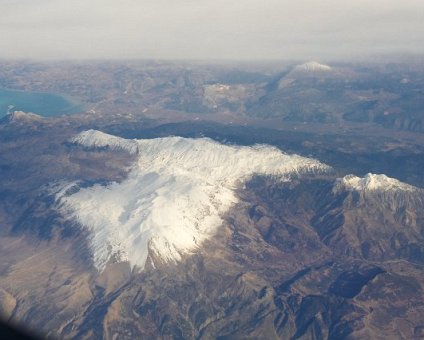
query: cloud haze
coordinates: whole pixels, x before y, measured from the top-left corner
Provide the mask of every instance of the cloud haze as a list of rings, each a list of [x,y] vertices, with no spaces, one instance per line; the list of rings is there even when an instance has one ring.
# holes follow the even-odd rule
[[[299,58],[304,59],[333,58],[380,53],[424,53],[424,0],[401,1],[397,0],[299,0],[295,1],[281,0],[242,0],[235,1],[213,0],[5,0],[0,0],[0,58],[160,58],[209,59],[280,59]]]

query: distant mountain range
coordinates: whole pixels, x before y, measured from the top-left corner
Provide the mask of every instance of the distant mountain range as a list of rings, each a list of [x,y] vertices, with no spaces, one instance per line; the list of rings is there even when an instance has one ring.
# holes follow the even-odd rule
[[[353,123],[370,123],[394,130],[423,131],[424,78],[423,67],[416,62],[366,63],[333,62],[328,64],[312,61],[304,63],[258,64],[236,64],[219,65],[172,63],[148,61],[142,62],[37,64],[15,65],[11,62],[0,64],[0,86],[5,88],[67,94],[79,99],[85,111],[100,114],[127,116],[131,117],[157,115],[159,111],[171,111],[186,115],[205,115],[218,113],[233,116],[267,120],[276,118],[283,122],[304,122],[348,124]]]

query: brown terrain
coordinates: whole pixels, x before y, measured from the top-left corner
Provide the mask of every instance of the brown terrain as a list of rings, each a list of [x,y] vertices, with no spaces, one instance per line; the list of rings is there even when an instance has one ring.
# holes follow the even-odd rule
[[[113,64],[69,66],[20,65],[10,63],[2,69],[2,86],[69,94],[85,100],[88,112],[65,117],[46,118],[24,113],[9,114],[0,121],[0,314],[2,319],[40,336],[49,338],[114,339],[154,338],[173,339],[418,339],[424,338],[424,199],[422,169],[424,165],[424,147],[420,111],[414,111],[413,118],[405,118],[405,111],[400,110],[394,122],[377,120],[379,111],[401,99],[401,90],[391,87],[397,99],[374,88],[386,83],[379,77],[371,86],[361,78],[362,67],[355,66],[351,80],[362,79],[351,86],[361,84],[369,101],[378,101],[373,107],[359,109],[356,102],[340,103],[340,98],[351,98],[352,93],[326,97],[307,88],[305,78],[286,81],[291,78],[265,67],[246,72],[226,67],[195,65],[189,72],[186,65],[175,66],[150,64],[118,66]],[[333,173],[295,177],[290,183],[281,183],[270,177],[255,177],[238,190],[239,203],[228,212],[218,232],[197,251],[175,264],[158,263],[155,268],[148,266],[141,271],[124,262],[111,261],[103,272],[97,272],[87,245],[89,234],[85,229],[60,214],[53,196],[54,184],[63,181],[79,181],[81,186],[122,180],[127,174],[133,157],[124,152],[101,149],[84,149],[68,142],[77,133],[91,128],[129,138],[151,138],[172,135],[191,137],[207,136],[222,142],[242,144],[267,143],[288,151],[316,158],[334,167]],[[369,172],[382,173],[418,187],[410,192],[363,193],[335,187],[338,178],[351,173],[361,176]],[[294,82],[306,92],[298,99],[310,104],[293,120],[293,109],[277,104],[296,90],[286,88]],[[372,75],[384,74],[384,79],[413,78],[417,85],[421,76],[416,65],[390,72],[370,67]],[[423,96],[411,96],[409,102],[397,102],[402,109],[421,101]],[[321,81],[332,86],[339,81],[339,73]],[[271,117],[263,117],[258,109],[262,100],[261,109],[276,113]],[[338,111],[349,104],[354,115]],[[220,86],[229,82],[225,75],[232,72],[233,85]],[[316,113],[321,110],[329,114],[324,117]],[[67,78],[73,68],[74,78]]]

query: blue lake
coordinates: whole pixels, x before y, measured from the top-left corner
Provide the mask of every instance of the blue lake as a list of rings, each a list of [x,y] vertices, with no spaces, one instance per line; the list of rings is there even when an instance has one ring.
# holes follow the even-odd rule
[[[63,95],[52,93],[43,93],[39,92],[23,91],[4,89],[0,89],[0,118],[6,115],[9,110],[12,112],[17,111],[32,112],[47,117],[67,115],[84,111],[84,105],[76,100],[67,97]]]

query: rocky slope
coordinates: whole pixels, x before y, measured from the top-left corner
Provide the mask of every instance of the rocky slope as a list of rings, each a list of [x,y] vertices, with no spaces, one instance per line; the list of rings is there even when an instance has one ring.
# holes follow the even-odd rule
[[[189,139],[176,137],[131,141],[92,131],[78,135],[34,126],[12,132],[4,128],[0,208],[1,235],[0,240],[0,288],[3,314],[13,322],[55,338],[120,339],[147,338],[179,339],[244,338],[288,339],[374,339],[379,338],[418,339],[424,335],[423,263],[424,229],[423,190],[382,175],[336,177],[332,171],[291,171],[303,164],[322,170],[321,163],[283,153],[272,147],[243,147],[218,143],[207,139]],[[143,223],[126,223],[148,211],[151,223],[176,218],[167,211],[161,214],[161,205],[146,205],[142,198],[149,193],[170,205],[185,201],[183,194],[203,192],[199,200],[177,211],[212,201],[208,190],[218,188],[231,193],[231,204],[219,211],[219,223],[214,226],[214,232],[189,251],[179,251],[178,261],[161,261],[161,254],[153,254],[142,270],[133,268],[133,261],[116,255],[108,257],[101,269],[93,256],[93,231],[102,232],[100,240],[112,229],[129,237]],[[22,150],[19,166],[10,169],[5,166],[16,157],[16,149]],[[95,203],[88,210],[84,204],[68,215],[68,211],[76,202]],[[165,235],[167,240],[186,235],[185,230]],[[108,206],[113,203],[122,208],[118,215]],[[150,188],[141,179],[151,174]],[[187,185],[181,190],[181,177]],[[194,232],[203,231],[198,225]]]
[[[291,182],[281,182],[269,177],[255,177],[246,183],[246,187],[237,191],[239,202],[223,216],[223,223],[214,236],[207,239],[195,254],[184,254],[177,263],[156,263],[156,267],[146,266],[142,272],[130,271],[129,265],[121,262],[109,263],[101,274],[86,269],[73,274],[68,268],[67,281],[70,288],[63,288],[63,282],[50,280],[52,292],[47,294],[59,302],[71,297],[78,304],[65,308],[65,314],[54,315],[55,309],[49,304],[32,308],[31,317],[33,327],[39,324],[42,306],[51,319],[44,327],[53,334],[51,326],[57,325],[61,337],[92,338],[109,338],[160,337],[165,339],[220,338],[321,339],[374,339],[380,337],[412,339],[421,337],[423,328],[422,317],[424,312],[423,289],[423,273],[419,258],[411,258],[398,251],[397,245],[385,241],[388,236],[404,232],[403,243],[423,245],[422,232],[420,238],[408,222],[387,223],[395,213],[386,207],[387,197],[373,196],[355,206],[357,216],[363,222],[349,221],[352,190],[340,191],[339,180],[320,175],[299,177]],[[322,206],[330,206],[345,218],[340,227],[330,211],[322,211]],[[379,242],[366,253],[361,252],[360,243],[372,240]],[[344,236],[329,237],[326,228],[330,225],[336,226]],[[385,211],[386,220],[379,222],[374,210]],[[16,309],[15,315],[27,320],[28,311]],[[393,203],[401,209],[405,203],[397,199]],[[328,215],[333,223],[322,224]],[[9,280],[18,277],[16,272],[11,272]],[[61,286],[62,294],[52,293]],[[416,191],[417,197],[422,197],[422,192]],[[415,207],[418,215],[423,211]],[[422,221],[422,216],[417,216],[417,221]]]

